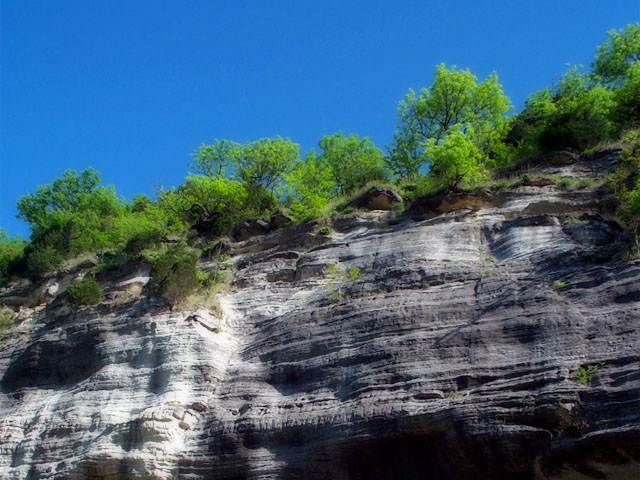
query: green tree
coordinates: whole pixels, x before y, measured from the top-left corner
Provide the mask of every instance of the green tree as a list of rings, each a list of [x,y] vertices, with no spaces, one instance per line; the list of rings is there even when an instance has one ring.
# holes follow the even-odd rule
[[[247,202],[248,194],[246,189],[240,182],[223,178],[214,178],[201,175],[189,175],[186,182],[178,188],[161,193],[159,201],[162,208],[179,216],[189,225],[195,225],[196,230],[218,234],[223,234],[228,232],[234,223],[242,219],[247,213]]]
[[[54,211],[65,211],[70,212],[77,209],[84,196],[92,192],[97,188],[100,181],[99,174],[90,167],[79,174],[74,170],[66,170],[61,177],[57,178],[50,184],[39,186],[36,192],[26,194],[17,201],[18,217],[23,219],[30,223],[33,230],[44,229],[48,227],[49,214]]]
[[[213,144],[209,145],[201,144],[199,148],[191,154],[193,159],[191,165],[198,173],[208,176],[218,178],[226,176],[227,171],[230,167],[238,162],[239,157],[243,151],[243,146],[239,144],[225,139],[219,140],[216,139]]]
[[[418,95],[412,89],[399,104],[397,128],[392,141],[388,163],[394,173],[401,176],[416,174],[421,166],[429,161],[424,152],[427,142],[432,141],[433,145],[437,145],[444,141],[449,130],[454,126],[461,132],[469,135],[476,146],[486,155],[490,155],[506,130],[506,120],[504,115],[510,107],[509,99],[504,95],[496,74],[492,74],[479,84],[476,77],[468,70],[448,69],[442,64],[437,67],[432,85],[428,88],[423,88]]]
[[[593,67],[596,78],[613,90],[615,104],[611,111],[610,117],[614,124],[616,134],[622,133],[625,129],[639,127],[640,121],[640,23],[636,22],[628,25],[619,31],[613,30],[609,32],[607,40],[597,47]]]
[[[636,255],[640,254],[640,144],[636,137],[635,145],[624,152],[622,156],[623,161],[613,174],[609,178],[609,182],[616,194],[619,204],[617,214],[628,226],[632,234],[635,241],[634,252]]]
[[[593,68],[595,74],[599,76],[607,83],[617,83],[622,81],[629,76],[629,71],[640,62],[640,23],[637,22],[630,24],[618,31],[612,29],[608,34],[607,40],[597,47]]]
[[[472,140],[470,135],[466,135],[461,128],[452,128],[442,143],[436,143],[436,139],[429,139],[424,153],[431,159],[431,170],[429,174],[444,188],[452,190],[462,186],[472,186],[487,178],[488,173],[482,161],[482,153]]]
[[[640,124],[640,62],[635,62],[627,71],[626,77],[620,81],[613,93],[615,104],[613,108],[611,117],[615,124],[618,133],[625,129],[632,128],[637,128]]]
[[[345,137],[342,131],[329,136],[323,136],[318,143],[321,150],[318,160],[318,165],[325,165],[330,173],[335,185],[335,193],[342,194],[350,192],[373,180],[384,180],[387,176],[384,165],[384,154],[366,137],[360,139],[355,133]]]
[[[22,240],[19,236],[9,237],[4,229],[0,228],[0,286],[16,277],[24,267],[25,248],[27,247],[28,243]]]
[[[336,184],[329,166],[324,157],[316,155],[312,148],[303,159],[299,159],[285,177],[286,183],[290,197],[289,210],[298,221],[310,216],[317,216],[336,190]]]
[[[582,150],[593,146],[610,137],[612,127],[609,117],[614,106],[613,95],[611,91],[593,81],[588,74],[579,72],[578,67],[573,67],[563,75],[554,90],[553,107],[553,113],[548,117],[540,136],[539,141],[545,151],[567,148]]]
[[[247,144],[236,150],[232,158],[236,171],[237,177],[248,185],[253,186],[260,185],[269,190],[273,190],[299,157],[299,146],[288,139],[283,139],[279,136],[275,138],[264,138]]]
[[[615,105],[613,92],[593,79],[591,75],[580,71],[575,65],[567,71],[552,89],[546,88],[530,95],[522,112],[512,120],[511,130],[507,136],[508,141],[520,147],[521,156],[531,155],[539,151],[550,151],[568,148],[579,151],[589,148],[610,137],[613,127],[610,118]]]
[[[178,215],[143,195],[136,195],[130,204],[118,197],[114,188],[99,185],[99,174],[92,169],[88,169],[79,174],[69,170],[50,184],[38,187],[37,192],[24,195],[18,202],[19,215],[30,222],[32,229],[30,245],[25,250],[25,269],[32,278],[37,278],[59,266],[65,258],[88,251],[95,252],[109,248],[122,249],[128,245],[128,250],[132,255],[142,248],[147,248],[164,237],[168,233],[182,228],[184,224]]]

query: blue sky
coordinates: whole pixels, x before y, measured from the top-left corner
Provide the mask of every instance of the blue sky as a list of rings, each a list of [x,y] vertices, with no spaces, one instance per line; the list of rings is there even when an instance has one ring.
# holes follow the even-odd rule
[[[14,217],[16,199],[59,176],[65,169],[97,168],[104,184],[111,184],[128,199],[138,192],[152,195],[158,188],[179,185],[188,173],[189,154],[200,144],[223,138],[244,142],[279,134],[300,144],[302,153],[315,146],[320,137],[340,130],[369,137],[381,148],[389,143],[394,129],[397,103],[410,88],[418,89],[430,85],[435,66],[441,62],[470,70],[481,79],[495,70],[517,112],[529,93],[548,85],[566,70],[566,63],[590,65],[596,46],[606,39],[606,31],[640,20],[640,0],[522,1],[332,1],[257,0],[241,1],[0,0],[0,228],[28,237],[28,225]]]

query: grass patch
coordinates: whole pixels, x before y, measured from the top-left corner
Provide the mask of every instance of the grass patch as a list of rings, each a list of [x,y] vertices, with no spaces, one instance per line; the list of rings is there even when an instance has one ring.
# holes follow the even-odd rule
[[[639,144],[640,140],[640,128],[635,128],[623,131],[617,139],[607,141],[598,143],[597,145],[582,152],[582,156],[590,157],[601,151],[612,150],[616,149],[625,150],[631,148],[633,148]]]
[[[594,189],[603,184],[606,180],[597,181],[596,179],[589,177],[583,177],[563,176],[561,177],[555,177],[556,184],[561,188],[571,191],[590,189]]]

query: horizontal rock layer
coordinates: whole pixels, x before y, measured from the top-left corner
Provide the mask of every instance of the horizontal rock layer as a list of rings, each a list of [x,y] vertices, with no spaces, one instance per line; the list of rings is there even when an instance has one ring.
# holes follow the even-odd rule
[[[332,231],[322,236],[313,225],[284,228],[231,245],[232,289],[220,297],[220,307],[172,313],[157,299],[121,294],[148,281],[148,271],[136,270],[102,282],[110,302],[74,313],[65,305],[64,294],[46,284],[51,303],[22,312],[21,325],[6,334],[0,352],[0,477],[15,479],[289,479],[405,479],[440,478],[543,479],[636,478],[640,464],[640,262],[622,258],[623,230],[607,217],[610,212],[605,192],[567,192],[550,185],[531,185],[498,194],[460,195],[415,205],[408,213],[390,212],[355,213],[331,219]],[[596,167],[584,163],[557,167],[559,173],[592,174]],[[34,293],[4,292],[13,303]],[[608,166],[598,158],[598,172]]]

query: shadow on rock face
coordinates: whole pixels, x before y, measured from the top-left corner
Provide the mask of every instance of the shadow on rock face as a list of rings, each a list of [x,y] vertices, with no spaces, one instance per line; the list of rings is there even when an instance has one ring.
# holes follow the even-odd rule
[[[402,431],[402,425],[397,425],[398,432],[378,437],[353,439],[342,444],[316,449],[310,459],[301,451],[289,451],[288,466],[279,478],[304,478],[312,480],[325,478],[385,480],[452,479],[534,479],[532,464],[538,450],[548,442],[545,433],[530,431],[519,431],[509,435],[473,435],[460,425],[438,422],[422,431]]]
[[[88,378],[104,366],[105,359],[101,358],[97,345],[102,341],[92,332],[85,331],[81,332],[68,332],[67,338],[55,339],[43,338],[30,345],[14,360],[6,371],[0,383],[2,393],[10,393],[24,387],[58,387],[73,384]]]

